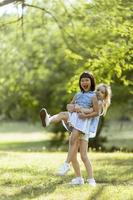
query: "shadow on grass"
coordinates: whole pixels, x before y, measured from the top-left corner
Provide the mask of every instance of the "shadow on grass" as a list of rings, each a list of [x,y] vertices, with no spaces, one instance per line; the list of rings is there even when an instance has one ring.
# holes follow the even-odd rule
[[[65,184],[65,189],[66,188],[68,188],[66,186],[71,187],[67,184],[73,177],[72,175],[64,177],[61,177],[57,176],[53,173],[50,172],[52,171],[47,169],[41,170],[29,168],[26,167],[22,168],[10,168],[0,169],[3,173],[8,173],[13,175],[9,176],[8,180],[5,180],[5,178],[1,179],[2,184],[0,185],[9,188],[14,187],[20,191],[15,192],[17,193],[11,194],[4,194],[7,192],[3,192],[0,199],[7,200],[14,200],[33,199],[37,199],[42,195],[43,195],[42,199],[43,198],[52,193],[59,187]],[[92,195],[88,197],[89,200],[94,199],[98,199],[98,198],[103,191],[106,186],[111,184],[112,185],[123,184],[127,181],[126,178],[121,179],[121,180],[116,178],[114,174],[114,171],[111,171],[111,175],[112,179],[108,179],[108,174],[106,174],[104,167],[103,170],[100,170],[96,172],[101,175],[97,175],[95,176],[99,177],[99,181],[97,180],[98,184],[100,183],[99,187],[95,188],[95,190]],[[22,177],[23,172],[31,175],[30,180],[23,180],[12,178],[15,177],[13,173],[20,175],[16,177]],[[128,164],[128,159],[126,162],[127,166],[129,164],[130,166],[128,169],[128,173],[132,174],[131,158],[130,160],[129,158],[129,162]],[[119,159],[116,163],[113,159],[113,166],[118,168],[120,164]],[[123,174],[127,173],[127,169],[117,173],[119,174],[117,175],[121,177],[124,175]]]
[[[31,199],[35,198],[38,199],[38,197],[45,194],[45,196],[51,194],[49,193],[53,193],[58,186],[63,184],[64,180],[63,181],[62,177],[57,176],[49,171],[50,170],[46,170],[39,172],[35,170],[31,172],[31,171],[26,169],[27,172],[31,173],[32,177],[33,176],[30,182],[30,184],[24,183],[18,181],[14,182],[12,177],[8,182],[5,180],[3,180],[3,184],[1,184],[1,186],[12,187],[20,188],[19,191],[18,193],[18,191],[14,194],[1,194],[1,199],[6,200],[18,200],[27,199]],[[17,173],[21,172],[22,173],[21,169],[6,169],[6,172],[10,173],[14,172]],[[32,174],[33,172],[34,174],[34,175]]]
[[[108,168],[108,170],[104,169],[105,168],[99,170],[95,172],[96,176],[98,177],[97,182],[103,184],[110,184],[117,185],[122,184],[120,185],[130,184],[131,181],[132,183],[133,177],[133,157],[128,157],[130,158],[112,158],[108,159],[106,158],[106,166],[110,166]],[[97,159],[97,161],[99,164],[99,165],[104,163],[105,161],[105,160],[102,159],[100,160]]]
[[[89,196],[86,200],[98,200],[100,196],[103,192],[105,186],[102,186],[96,189],[95,190],[93,194]]]
[[[19,152],[17,151],[22,152],[34,152],[39,151],[37,152],[46,151],[53,151],[53,152],[58,150],[65,151],[68,149],[68,145],[66,141],[54,140],[43,140],[45,141],[40,140],[42,141],[30,142],[16,142],[0,143],[0,151],[8,151]]]

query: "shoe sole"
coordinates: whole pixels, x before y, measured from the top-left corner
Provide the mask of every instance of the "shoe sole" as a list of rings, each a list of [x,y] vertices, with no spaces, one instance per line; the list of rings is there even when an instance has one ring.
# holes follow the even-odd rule
[[[70,170],[69,168],[66,172],[65,170],[65,173],[62,173],[58,172],[57,175],[60,176],[65,176]]]
[[[96,183],[95,185],[89,184],[89,186],[94,187],[96,187]]]
[[[84,183],[82,183],[74,184],[70,182],[69,185],[73,186],[77,186],[84,185]]]
[[[45,127],[46,127],[46,121],[45,123],[46,114],[46,110],[44,109],[43,108],[40,112],[40,117],[42,122],[42,126]]]
[[[64,176],[68,173],[67,172],[65,173],[57,173],[58,176]]]

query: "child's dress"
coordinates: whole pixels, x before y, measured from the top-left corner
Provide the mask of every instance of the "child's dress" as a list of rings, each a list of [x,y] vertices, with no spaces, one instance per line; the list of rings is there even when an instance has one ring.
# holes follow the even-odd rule
[[[79,118],[78,113],[76,112],[72,112],[74,113],[69,112],[69,116],[68,123],[74,128],[78,130],[83,133],[88,135],[90,131],[90,127],[91,119],[83,119]],[[75,95],[75,101],[74,103],[79,105],[80,106],[84,108],[91,108],[93,104],[92,103],[92,97],[96,95],[95,92],[90,91],[88,92],[80,92]]]
[[[91,119],[89,131],[89,133],[88,137],[90,138],[94,138],[96,135],[97,130],[100,117],[100,116],[104,115],[103,101],[101,100],[98,101],[99,106],[101,103],[101,109],[103,110],[99,111],[99,116],[92,118]]]
[[[94,138],[96,135],[97,130],[99,121],[101,115],[103,115],[103,111],[102,109],[102,113],[99,114],[99,116],[93,118],[87,119],[81,119],[78,117],[78,113],[75,112],[71,113],[69,111],[69,116],[68,123],[64,123],[63,119],[62,122],[62,123],[64,127],[65,127],[67,131],[71,132],[73,127],[85,134],[89,138]],[[90,92],[86,93],[78,93],[75,97],[75,103],[83,107],[88,108],[92,107],[92,98],[95,94],[95,92]],[[100,101],[98,101],[99,104],[103,103]],[[87,105],[86,103],[87,100]]]
[[[96,116],[98,117],[91,118],[90,121],[90,126],[89,131],[88,138],[94,138],[96,135],[97,130],[100,117],[101,116]]]

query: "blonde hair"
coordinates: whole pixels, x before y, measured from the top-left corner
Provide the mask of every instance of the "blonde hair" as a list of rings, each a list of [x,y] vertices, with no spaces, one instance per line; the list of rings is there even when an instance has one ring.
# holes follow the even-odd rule
[[[111,87],[109,85],[102,83],[98,85],[96,89],[97,90],[101,88],[102,87],[106,88],[105,89],[105,99],[103,101],[103,115],[105,115],[107,111],[107,110],[109,107],[111,103],[111,95],[112,97]]]

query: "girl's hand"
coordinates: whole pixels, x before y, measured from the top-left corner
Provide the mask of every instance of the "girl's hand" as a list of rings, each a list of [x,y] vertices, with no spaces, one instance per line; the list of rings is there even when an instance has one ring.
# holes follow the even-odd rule
[[[75,105],[73,104],[67,104],[67,110],[70,112],[74,112]]]
[[[80,119],[86,119],[91,118],[89,116],[82,112],[83,113],[79,113],[79,115],[78,115]]]
[[[80,113],[78,114],[79,118],[84,119],[86,119],[87,118],[85,113],[81,112],[83,113]]]
[[[81,112],[81,107],[77,104],[75,104],[75,109],[74,107],[75,112]]]
[[[81,112],[87,114],[91,113],[92,111],[93,113],[93,108],[81,108]]]
[[[80,112],[81,109],[79,105],[77,104],[67,104],[67,110],[70,112]]]
[[[80,108],[80,112],[85,114],[86,110],[86,108]]]

